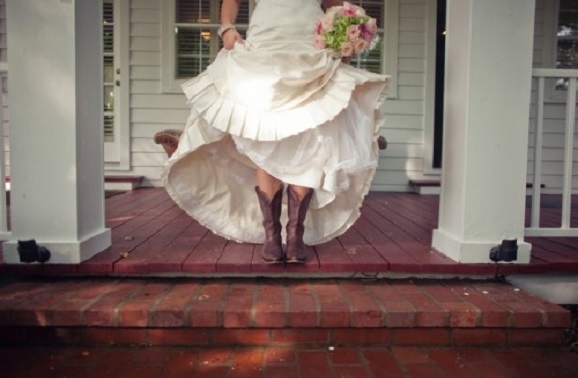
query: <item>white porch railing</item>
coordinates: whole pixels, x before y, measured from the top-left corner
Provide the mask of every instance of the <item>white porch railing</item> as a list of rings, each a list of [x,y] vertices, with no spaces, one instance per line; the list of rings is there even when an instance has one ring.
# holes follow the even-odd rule
[[[576,108],[576,97],[578,70],[570,69],[533,69],[533,78],[537,82],[535,99],[536,115],[534,139],[533,174],[533,184],[531,192],[532,200],[532,208],[530,227],[525,229],[525,236],[578,236],[578,228],[571,228],[573,157]],[[542,192],[541,188],[543,156],[544,116],[546,83],[561,78],[568,79],[568,86],[566,91],[564,149],[561,215],[561,227],[540,227],[541,198]]]
[[[6,175],[5,148],[4,125],[4,102],[0,100],[0,240],[8,240],[11,236],[8,225],[6,186]],[[0,63],[0,90],[0,98],[4,98],[3,87],[6,83],[7,77],[7,70],[6,63]]]

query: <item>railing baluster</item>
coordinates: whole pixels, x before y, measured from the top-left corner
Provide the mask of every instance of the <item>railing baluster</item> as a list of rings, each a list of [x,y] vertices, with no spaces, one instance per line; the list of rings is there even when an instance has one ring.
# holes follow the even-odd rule
[[[534,153],[533,176],[532,199],[532,210],[531,227],[540,228],[541,196],[542,157],[543,134],[544,112],[544,99],[545,77],[538,77],[537,100],[537,105],[536,123],[534,139]]]
[[[571,205],[572,187],[572,175],[573,153],[575,122],[576,108],[576,92],[577,86],[576,77],[571,77],[567,91],[566,114],[565,142],[564,163],[563,193],[562,206],[562,219],[561,226],[564,230],[570,228]]]

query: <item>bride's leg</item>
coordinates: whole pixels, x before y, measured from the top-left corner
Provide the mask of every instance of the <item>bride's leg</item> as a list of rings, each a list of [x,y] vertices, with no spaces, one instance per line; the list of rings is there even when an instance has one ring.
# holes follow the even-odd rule
[[[306,261],[305,246],[303,241],[304,229],[304,222],[306,215],[313,193],[313,189],[294,185],[290,185],[287,190],[288,196],[288,222],[286,227],[287,233],[286,260],[289,263],[302,263]]]
[[[279,180],[265,171],[261,169],[257,169],[256,177],[258,186],[261,191],[266,194],[266,195],[269,200],[273,198],[276,193],[282,188],[283,183]]]
[[[270,264],[283,263],[284,259],[282,246],[280,217],[281,213],[283,186],[282,182],[259,168],[256,176],[257,182],[257,186],[255,187],[263,217],[263,226],[265,230],[265,238],[261,252],[263,261]]]

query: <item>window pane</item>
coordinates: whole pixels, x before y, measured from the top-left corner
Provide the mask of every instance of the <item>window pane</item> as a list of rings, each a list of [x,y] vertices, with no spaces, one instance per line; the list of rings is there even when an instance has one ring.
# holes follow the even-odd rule
[[[557,33],[559,37],[568,36],[574,36],[578,35],[578,0],[560,0],[560,8],[558,29],[558,33]]]
[[[249,22],[250,16],[249,1],[243,1],[241,4],[237,17],[236,24],[248,24]]]
[[[114,5],[112,0],[105,0],[103,3],[103,77],[104,81],[103,92],[103,104],[104,116],[103,121],[104,137],[104,141],[108,143],[114,143]]]
[[[369,16],[375,18],[377,22],[377,25],[380,30],[377,35],[377,40],[373,49],[353,58],[351,64],[354,66],[368,70],[375,73],[382,73],[383,67],[382,57],[384,36],[383,32],[384,24],[384,20],[383,16],[384,10],[384,0],[357,0],[351,2],[364,8]]]
[[[557,47],[557,55],[556,68],[563,69],[574,69],[578,68],[578,0],[560,0],[560,4],[557,35],[558,40]],[[568,85],[568,79],[561,78],[556,80],[556,90],[566,90]]]
[[[367,14],[371,17],[375,18],[377,22],[378,28],[383,28],[384,24],[383,20],[384,6],[385,1],[381,0],[355,0],[350,2],[357,5],[365,9]]]
[[[114,142],[114,116],[112,115],[105,115],[104,118],[104,138],[105,142]]]
[[[203,29],[196,29],[178,28],[176,41],[177,47],[177,59],[176,76],[179,78],[186,78],[195,76],[201,72],[207,67],[209,63],[214,57],[211,53],[211,40],[214,35],[211,31]]]
[[[114,26],[110,24],[104,24],[103,27],[103,44],[104,52],[108,52],[112,53],[113,51],[114,45],[113,40],[114,42],[113,34]]]
[[[219,6],[219,1],[203,0],[177,0],[177,5],[176,9],[177,13],[176,18],[176,23],[189,23],[193,24],[204,23],[213,23],[218,22],[217,17],[217,13],[213,7]]]
[[[109,84],[114,82],[114,69],[113,60],[114,60],[112,56],[104,56],[103,61],[104,59],[104,82],[105,84]]]
[[[104,24],[110,24],[114,23],[114,14],[113,9],[114,5],[113,5],[112,1],[107,1],[103,3],[103,20]]]
[[[114,86],[112,85],[105,85],[104,88],[104,111],[113,111],[114,109]]]
[[[212,59],[208,57],[183,57],[179,59],[179,77],[186,78],[194,77],[204,71],[209,64]]]
[[[354,57],[351,62],[352,65],[356,67],[362,68],[375,73],[383,73],[382,60],[382,53],[384,44],[383,41],[383,33],[379,31],[377,37],[377,42],[374,48],[359,55]]]

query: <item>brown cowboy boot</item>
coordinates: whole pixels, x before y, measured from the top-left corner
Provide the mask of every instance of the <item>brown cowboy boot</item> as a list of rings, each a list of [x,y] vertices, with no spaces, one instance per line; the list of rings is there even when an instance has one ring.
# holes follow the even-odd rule
[[[262,261],[269,264],[276,264],[283,263],[283,255],[280,218],[281,214],[283,187],[280,188],[275,194],[271,200],[268,199],[266,194],[259,189],[259,187],[255,187],[263,217],[263,226],[265,230],[265,238],[261,252],[262,256]]]
[[[313,190],[311,190],[300,200],[298,196],[289,186],[287,190],[288,196],[288,217],[289,219],[286,227],[287,233],[286,258],[286,263],[304,263],[306,259],[305,245],[303,241],[304,229],[304,222],[309,205],[313,194]]]

